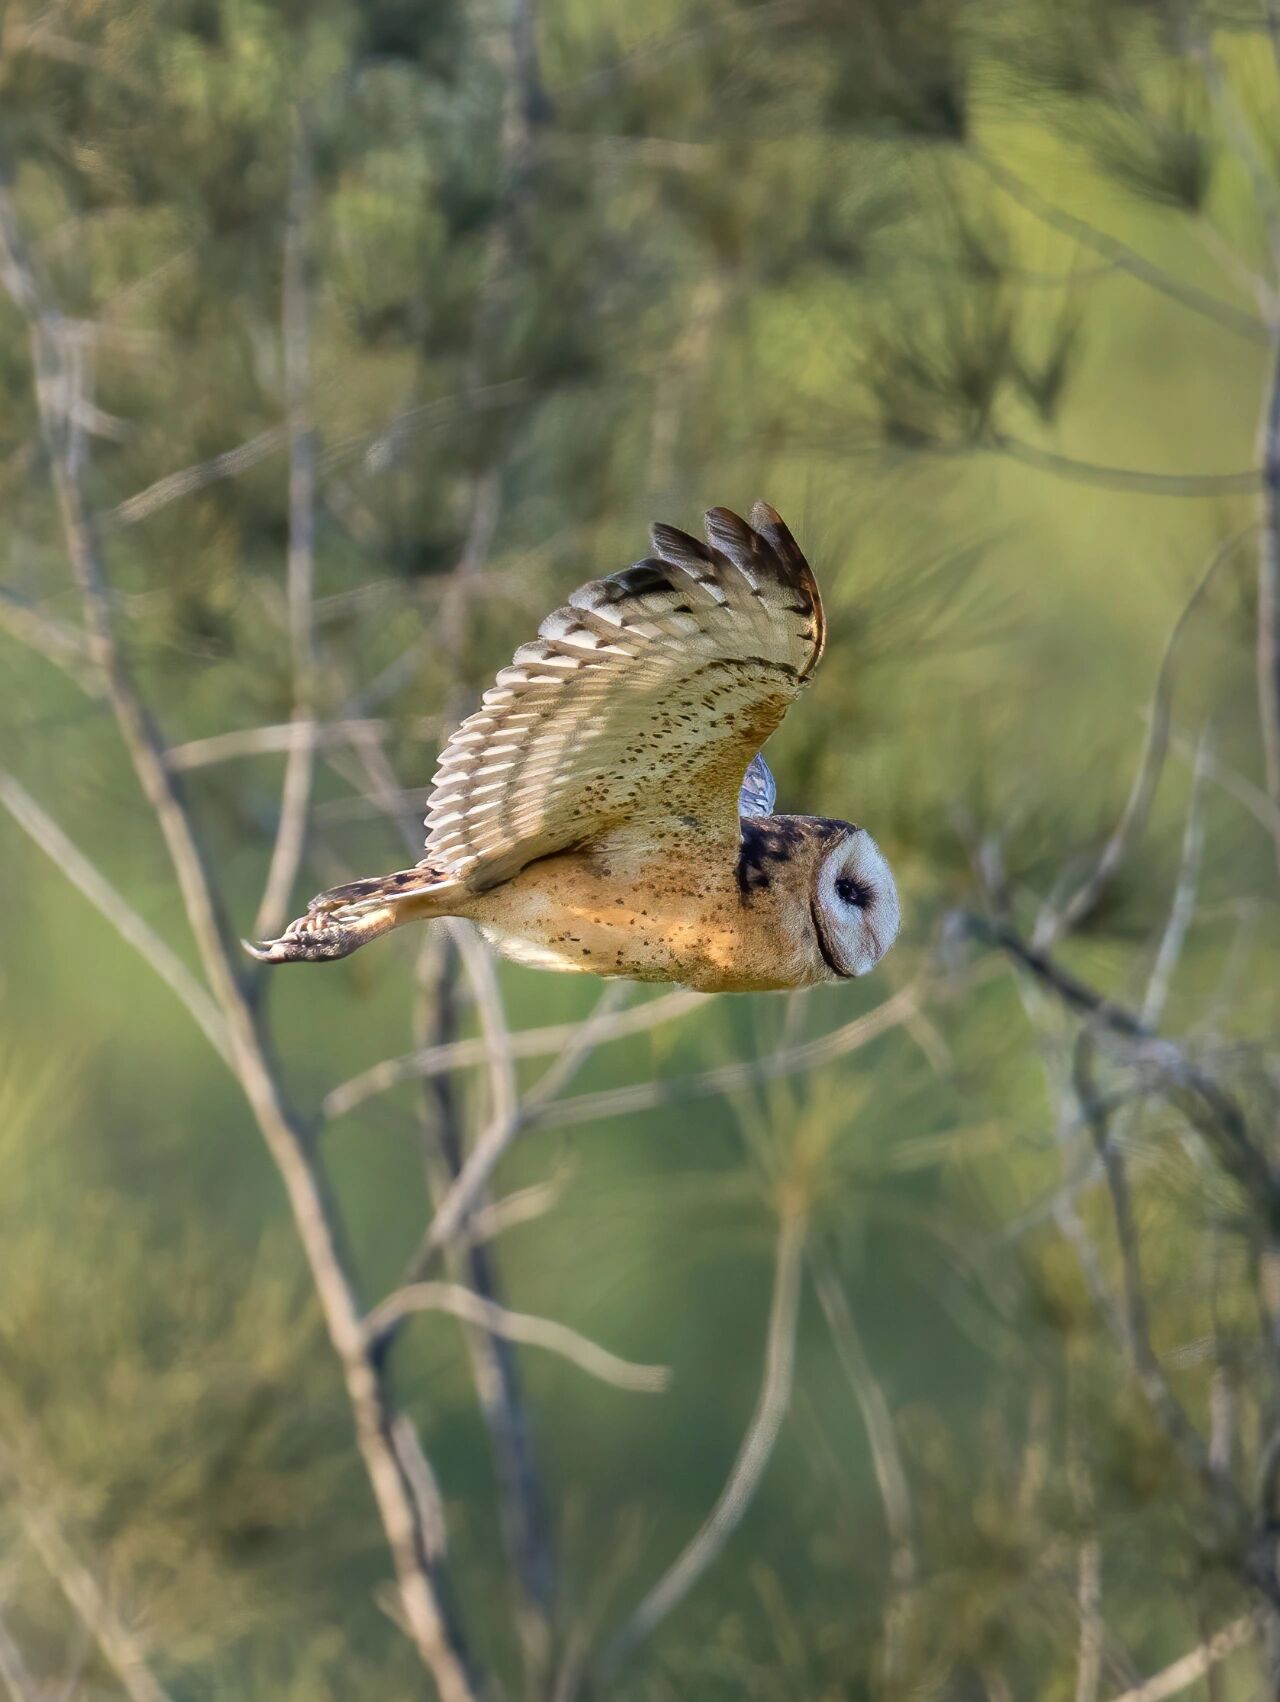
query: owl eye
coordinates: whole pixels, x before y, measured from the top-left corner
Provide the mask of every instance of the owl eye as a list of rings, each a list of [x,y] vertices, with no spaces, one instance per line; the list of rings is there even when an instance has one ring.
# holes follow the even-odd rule
[[[872,903],[873,893],[869,886],[853,877],[845,875],[838,878],[835,883],[835,892],[843,902],[857,909],[865,909]]]

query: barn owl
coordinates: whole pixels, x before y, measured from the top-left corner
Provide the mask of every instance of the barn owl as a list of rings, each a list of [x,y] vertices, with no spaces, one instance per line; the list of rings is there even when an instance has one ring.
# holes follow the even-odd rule
[[[319,895],[279,939],[246,948],[265,963],[337,959],[404,923],[442,916],[466,917],[503,956],[540,968],[682,984],[705,992],[789,989],[861,975],[873,968],[898,935],[900,903],[888,864],[865,828],[827,818],[774,814],[775,785],[759,749],[809,681],[824,649],[825,625],[818,587],[806,559],[775,510],[758,502],[748,524],[724,507],[706,513],[706,544],[665,524],[652,528],[652,556],[610,577],[587,583],[541,625],[443,749],[429,802],[425,858],[413,868],[346,884]]]

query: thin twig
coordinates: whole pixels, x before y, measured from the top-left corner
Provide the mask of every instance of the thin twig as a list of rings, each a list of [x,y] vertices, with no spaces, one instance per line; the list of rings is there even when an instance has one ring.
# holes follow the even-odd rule
[[[979,917],[967,918],[972,931],[990,941],[1033,974],[1075,1012],[1090,1017],[1125,1044],[1129,1061],[1137,1068],[1150,1071],[1165,1096],[1176,1103],[1227,1169],[1257,1203],[1280,1202],[1280,1181],[1251,1132],[1243,1111],[1233,1098],[1175,1042],[1151,1033],[1136,1013],[1113,1002],[1061,967],[1054,959],[1024,942],[1010,926]]]
[[[102,515],[104,529],[138,524],[172,503],[221,480],[235,477],[283,450],[288,442],[288,426],[277,425],[267,428],[250,439],[204,461],[164,476]]]
[[[1005,433],[993,433],[989,441],[979,441],[978,448],[987,447],[1040,471],[1106,489],[1160,497],[1215,498],[1227,495],[1256,493],[1263,482],[1264,474],[1262,467],[1222,473],[1167,473],[1092,462],[1051,450]]]
[[[417,1280],[427,1272],[438,1253],[462,1232],[503,1155],[523,1128],[539,1121],[543,1112],[582,1065],[598,1043],[598,1033],[612,1013],[612,1003],[626,992],[624,988],[607,988],[592,1015],[575,1028],[557,1058],[509,1116],[492,1120],[476,1141],[450,1191],[433,1217],[406,1271],[406,1281]]]
[[[906,1023],[917,1008],[922,993],[914,982],[896,992],[869,1012],[824,1035],[756,1059],[715,1067],[697,1074],[660,1081],[646,1081],[619,1088],[552,1100],[534,1112],[528,1120],[540,1126],[563,1127],[615,1117],[695,1098],[719,1096],[830,1063]]]
[[[478,1208],[472,1213],[465,1231],[457,1237],[460,1245],[482,1244],[495,1240],[512,1228],[537,1220],[555,1208],[562,1201],[572,1166],[563,1166],[548,1181],[517,1190]]]
[[[1096,1702],[1101,1675],[1104,1635],[1101,1613],[1101,1544],[1095,1536],[1089,1536],[1082,1541],[1079,1548],[1077,1568],[1077,1605],[1080,1621],[1075,1702]]]
[[[153,930],[12,775],[0,770],[0,803],[21,828],[173,991],[223,1060],[230,1062],[231,1053],[226,1022],[215,1000],[170,947]]]
[[[551,1657],[556,1572],[552,1531],[514,1344],[508,1337],[468,1318],[463,1331],[477,1402],[490,1439],[502,1533],[516,1590],[516,1617],[529,1690],[543,1689]],[[440,1075],[422,1082],[424,1162],[433,1213],[438,1208],[460,1171],[465,1157],[465,1137],[454,1077]],[[444,932],[426,944],[420,957],[422,991],[419,1032],[422,1037],[447,1042],[455,1032],[457,1016],[456,960],[460,942],[458,932]],[[482,1233],[473,1231],[446,1250],[446,1269],[456,1282],[463,1280],[483,1305],[500,1303],[500,1280],[495,1256]],[[487,1029],[508,1036],[495,978],[481,984],[484,997],[498,1007],[485,1018]],[[497,1103],[507,1089],[507,1071],[497,1065]]]
[[[316,751],[314,693],[316,661],[314,623],[316,478],[315,441],[310,412],[309,261],[310,171],[307,141],[301,115],[295,112],[294,152],[284,244],[282,324],[289,455],[287,597],[293,696],[292,720],[299,733],[288,749],[276,837],[253,932],[257,939],[273,938],[286,920],[293,887],[303,858],[314,780]]]
[[[563,1323],[515,1311],[483,1297],[460,1283],[430,1281],[408,1285],[393,1292],[370,1312],[366,1320],[366,1336],[371,1343],[380,1342],[399,1321],[419,1311],[442,1311],[512,1341],[539,1347],[563,1357],[597,1379],[618,1388],[638,1392],[659,1392],[667,1387],[671,1375],[666,1367],[640,1364],[620,1358]]]
[[[775,1446],[791,1397],[806,1225],[804,1216],[795,1210],[782,1216],[777,1244],[773,1290],[766,1343],[764,1373],[754,1412],[726,1482],[707,1520],[605,1648],[600,1666],[606,1682],[612,1681],[623,1664],[694,1587],[720,1555],[753,1498]]]
[[[59,355],[56,311],[46,309],[25,251],[6,185],[0,180],[0,277],[28,321],[37,400],[73,575],[81,595],[91,659],[103,673],[112,710],[135,774],[165,840],[207,979],[226,1022],[234,1070],[284,1184],[335,1354],[342,1368],[360,1449],[394,1560],[401,1604],[419,1657],[434,1679],[443,1702],[473,1702],[476,1690],[424,1540],[418,1509],[390,1434],[396,1418],[363,1335],[362,1316],[340,1247],[336,1213],[303,1126],[284,1098],[255,1013],[234,970],[214,885],[186,805],[164,758],[164,745],[123,661],[114,631],[101,554],[80,484],[82,452],[58,403],[70,377]]]
[[[72,626],[49,615],[14,591],[0,586],[0,629],[53,662],[90,696],[102,696],[102,683],[88,662],[86,640]]]
[[[1207,733],[1202,737],[1197,751],[1185,821],[1178,872],[1173,899],[1140,1007],[1140,1018],[1148,1029],[1156,1030],[1162,1019],[1176,968],[1181,959],[1194,917],[1204,842],[1203,800],[1204,784],[1211,756],[1211,741]]]
[[[27,1666],[25,1660],[4,1619],[0,1616],[0,1680],[11,1702],[42,1702],[42,1694]]]
[[[1258,432],[1258,447],[1263,470],[1258,575],[1256,657],[1257,686],[1268,798],[1274,810],[1280,811],[1280,335],[1273,349],[1268,387],[1265,394]],[[1280,873],[1280,826],[1274,826],[1273,839],[1277,869]]]
[[[1200,66],[1213,109],[1229,139],[1234,156],[1243,165],[1250,180],[1255,206],[1266,228],[1273,266],[1280,260],[1280,201],[1274,177],[1274,166],[1266,156],[1231,86],[1225,77],[1210,35],[1206,32],[1193,43],[1193,55]]]
[[[169,1694],[152,1674],[141,1642],[116,1614],[92,1572],[77,1555],[50,1512],[27,1494],[16,1464],[6,1449],[0,1456],[0,1467],[13,1488],[19,1521],[27,1540],[87,1631],[132,1702],[172,1702]]]
[[[1247,1613],[1158,1673],[1113,1698],[1113,1702],[1161,1702],[1184,1691],[1203,1677],[1214,1666],[1254,1640],[1258,1631],[1257,1616]]]
[[[1223,1483],[1211,1466],[1204,1441],[1178,1401],[1151,1344],[1137,1230],[1124,1156],[1112,1138],[1106,1114],[1098,1108],[1092,1070],[1092,1039],[1087,1027],[1080,1032],[1075,1049],[1073,1083],[1082,1111],[1088,1119],[1108,1184],[1121,1262],[1125,1338],[1131,1365],[1154,1416],[1194,1471],[1220,1497]]]
[[[166,752],[166,762],[172,772],[185,772],[230,760],[267,754],[289,753],[305,741],[317,749],[350,744],[354,739],[384,737],[398,724],[422,736],[435,730],[433,722],[411,719],[400,724],[380,719],[348,719],[300,724],[296,719],[216,734],[170,746]]]
[[[322,1113],[328,1120],[346,1114],[368,1099],[411,1079],[433,1077],[487,1062],[485,1039],[479,1037],[424,1047],[402,1057],[384,1060],[329,1091],[322,1103]],[[640,1034],[709,1004],[712,996],[678,989],[621,1011],[598,1025],[596,1046]],[[562,1051],[582,1024],[574,1022],[516,1031],[509,1036],[512,1059],[537,1058]]]
[[[908,1599],[918,1580],[911,1495],[890,1408],[868,1358],[833,1263],[826,1248],[810,1244],[808,1261],[818,1299],[839,1361],[847,1377],[866,1430],[890,1544],[890,1600],[886,1618],[883,1663],[883,1680],[888,1686],[900,1680],[909,1630]]]
[[[1261,321],[1212,294],[1175,277],[1121,241],[1053,203],[989,152],[970,146],[967,156],[997,184],[997,186],[1039,220],[1096,252],[1159,293],[1244,338],[1259,343],[1269,342],[1269,331]]]

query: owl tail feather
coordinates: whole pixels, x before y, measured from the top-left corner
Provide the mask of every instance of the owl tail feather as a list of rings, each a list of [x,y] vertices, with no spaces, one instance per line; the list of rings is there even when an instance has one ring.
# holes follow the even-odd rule
[[[241,941],[246,951],[258,961],[272,964],[335,960],[347,956],[372,939],[404,923],[447,913],[446,891],[456,890],[453,883],[438,871],[421,864],[415,868],[354,881],[323,892],[310,901],[306,914],[290,923],[278,939],[259,942]]]

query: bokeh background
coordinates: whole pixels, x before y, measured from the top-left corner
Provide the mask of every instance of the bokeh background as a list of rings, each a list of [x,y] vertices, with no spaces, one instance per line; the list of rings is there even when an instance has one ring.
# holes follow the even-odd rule
[[[623,1393],[535,1346],[517,1351],[549,1569],[542,1631],[528,1629],[464,1332],[442,1315],[410,1320],[385,1371],[430,1460],[448,1532],[447,1582],[483,1694],[671,1700],[1275,1695],[1273,1205],[1231,1175],[1214,1115],[1186,1104],[1187,1067],[1240,1107],[1257,1150],[1279,1161],[1277,817],[1255,669],[1273,527],[1261,489],[1280,284],[1280,23],[1259,0],[697,0],[319,0],[9,1],[0,23],[0,154],[10,259],[19,237],[59,372],[33,383],[30,301],[0,299],[0,1081],[0,1676],[16,1697],[388,1699],[435,1694],[395,1604],[387,1543],[353,1437],[351,1410],[278,1177],[236,1080],[150,963],[67,877],[49,820],[197,975],[180,891],[95,671],[49,468],[73,437],[122,655],[169,748],[234,935],[252,932],[277,830],[289,738],[314,740],[306,840],[286,898],[407,861],[440,741],[519,642],[577,583],[642,556],[651,517],[693,528],[705,506],[773,502],[816,564],[832,626],[819,681],[769,746],[783,807],[866,822],[900,875],[903,938],[870,980],[791,997],[681,1000],[587,1055],[558,1100],[639,1084],[637,1107],[553,1105],[513,1143],[493,1186],[530,1207],[491,1244],[492,1293],[673,1375],[664,1394]],[[445,935],[385,940],[344,965],[253,982],[256,1017],[329,1177],[363,1301],[392,1289],[428,1218],[441,1139],[470,1142],[495,1111],[485,1048],[448,1078],[406,1079],[325,1119],[326,1094],[381,1060],[482,1030],[473,983]],[[717,1502],[761,1390],[780,1212],[806,1224],[793,1383],[772,1457],[723,1553],[638,1648],[610,1665],[610,1640]],[[1071,1062],[1084,1014],[1043,963],[1158,1027],[1175,1049],[1138,1058],[1101,1022],[1104,1165]],[[583,1021],[601,987],[502,965],[497,983],[511,1032]],[[1095,893],[1056,931],[1052,911],[1088,880],[1141,775],[1152,781]],[[907,989],[909,1016],[865,1043],[799,1054]],[[735,1062],[762,1066],[725,1090],[694,1078]],[[315,573],[301,636],[296,595],[301,550]]]

